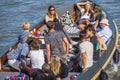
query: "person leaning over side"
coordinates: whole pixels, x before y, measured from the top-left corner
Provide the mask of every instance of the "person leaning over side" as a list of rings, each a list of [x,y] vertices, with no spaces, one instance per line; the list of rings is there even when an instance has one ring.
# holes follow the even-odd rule
[[[56,11],[54,6],[52,5],[51,4],[48,8],[48,11],[45,16],[45,22],[47,23],[49,20],[54,21],[54,19],[58,19],[58,15]]]
[[[49,64],[51,63],[50,60],[51,55],[58,55],[59,56],[68,55],[69,49],[69,44],[68,40],[65,35],[62,31],[57,31],[54,29],[55,25],[56,24],[52,21],[48,21],[47,24],[47,26],[49,30],[48,34],[45,36],[45,40],[46,50],[46,54],[47,60]],[[63,41],[65,45],[64,46],[63,48]]]

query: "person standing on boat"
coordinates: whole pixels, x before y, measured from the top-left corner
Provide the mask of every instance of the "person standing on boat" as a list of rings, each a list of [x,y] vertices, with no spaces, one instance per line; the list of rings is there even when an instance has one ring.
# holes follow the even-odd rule
[[[24,31],[18,36],[18,42],[22,43],[25,42],[30,34],[29,30],[30,28],[30,23],[26,21],[21,24],[23,25],[21,25]]]
[[[93,65],[93,52],[94,50],[93,45],[88,39],[88,37],[85,33],[85,31],[81,31],[83,32],[80,32],[80,37],[81,43],[79,45],[79,53],[75,56],[71,57],[71,60],[73,60],[73,64],[74,66],[74,62],[77,61],[79,58],[80,60],[80,62],[78,63],[80,67],[79,68],[82,67],[82,71],[86,71],[87,69]],[[76,61],[74,61],[74,60],[75,60]],[[77,66],[77,65],[76,64],[76,66]],[[80,69],[78,69],[78,70],[79,70]]]
[[[109,27],[108,19],[103,19],[100,21],[100,25],[102,29],[100,30],[102,31],[100,31],[96,34],[97,36],[102,38],[105,43],[109,40],[112,35],[112,31]]]
[[[76,4],[77,7],[81,14],[82,15],[77,15],[77,17],[80,17],[79,21],[80,19],[82,23],[83,22],[85,21],[88,25],[89,23],[89,22],[93,20],[93,12],[91,7],[91,3],[88,1],[84,2],[81,2]],[[83,5],[85,5],[85,8],[80,7]]]
[[[54,21],[54,19],[58,19],[58,15],[56,11],[54,6],[52,5],[50,5],[48,9],[48,11],[45,16],[45,22],[47,23],[49,20]]]
[[[94,47],[94,51],[93,58],[94,61],[98,61],[100,57],[100,44],[98,40],[96,34],[95,36],[96,32],[94,28],[94,26],[90,25],[88,25],[86,29],[86,33],[88,37],[89,35],[90,39],[90,42],[92,42]]]
[[[55,25],[56,24],[52,21],[48,21],[47,24],[47,26],[49,30],[48,34],[45,36],[45,40],[46,50],[46,54],[47,60],[49,64],[51,63],[50,60],[51,55],[58,55],[59,56],[68,55],[69,49],[69,44],[68,40],[65,35],[62,31],[57,31],[54,29]],[[63,45],[64,42],[64,47]]]
[[[33,39],[32,37],[29,37],[26,42],[23,43],[19,45],[18,46],[15,50],[11,51],[12,52],[7,55],[8,63],[11,67],[17,70],[20,70],[19,66],[20,62],[20,60],[23,56],[25,58],[28,54],[30,49],[29,46],[31,43]]]

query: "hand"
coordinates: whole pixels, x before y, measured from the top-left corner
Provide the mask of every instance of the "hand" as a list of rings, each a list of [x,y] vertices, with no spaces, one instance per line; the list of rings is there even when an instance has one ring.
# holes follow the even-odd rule
[[[84,72],[88,69],[84,68],[83,67],[82,72]]]
[[[51,64],[51,61],[48,61],[48,64]]]

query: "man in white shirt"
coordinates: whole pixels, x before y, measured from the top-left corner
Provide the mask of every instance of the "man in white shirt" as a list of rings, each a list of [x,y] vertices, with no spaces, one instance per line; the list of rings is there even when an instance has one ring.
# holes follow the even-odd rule
[[[109,27],[108,19],[103,19],[100,21],[100,25],[102,29],[102,30],[97,33],[97,36],[102,38],[105,43],[108,41],[108,38],[109,40],[112,35],[112,32],[110,28]]]

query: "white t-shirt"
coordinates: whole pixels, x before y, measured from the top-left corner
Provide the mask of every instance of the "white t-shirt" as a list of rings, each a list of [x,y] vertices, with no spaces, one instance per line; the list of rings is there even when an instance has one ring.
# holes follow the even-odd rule
[[[79,47],[81,55],[82,53],[86,53],[86,57],[87,63],[86,68],[91,67],[93,64],[93,44],[91,42],[88,41],[80,43]],[[80,62],[80,64],[81,64],[81,63]]]
[[[81,16],[80,20],[85,19],[90,19],[90,15],[87,11],[84,15],[85,9],[83,7],[81,11]]]
[[[30,56],[32,67],[33,68],[37,68],[42,69],[42,65],[45,63],[44,52],[43,50],[31,50],[30,52]]]

